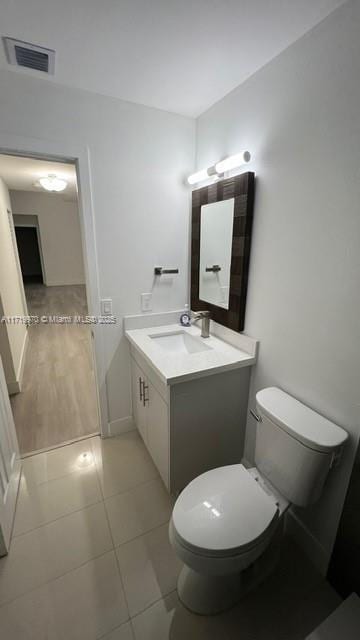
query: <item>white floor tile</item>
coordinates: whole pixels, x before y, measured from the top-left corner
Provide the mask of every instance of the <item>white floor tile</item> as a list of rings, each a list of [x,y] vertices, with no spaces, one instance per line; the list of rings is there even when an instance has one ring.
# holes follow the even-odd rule
[[[40,587],[0,608],[0,638],[3,640],[50,640],[51,636],[51,628],[53,627],[52,608],[48,592],[46,587]]]
[[[14,535],[22,534],[58,518],[98,502],[102,500],[102,496],[96,470],[94,466],[37,485],[27,483],[26,476],[22,476],[21,480],[14,527]]]
[[[117,548],[116,552],[119,560],[119,564],[129,609],[131,616],[135,615],[159,599],[168,594],[176,588],[177,578],[182,565],[175,555],[170,544],[168,536],[168,525],[166,524],[136,539]]]
[[[0,609],[0,637],[6,640],[96,640],[104,637],[108,640],[131,640],[132,636],[126,634],[127,630],[122,624],[129,618],[114,552],[110,552],[73,571],[11,602]],[[111,629],[116,629],[118,636],[106,635]]]
[[[285,539],[282,546],[282,559],[273,575],[229,612],[213,617],[196,616],[185,609],[179,601],[175,589],[181,565],[169,544],[167,522],[171,512],[171,501],[144,446],[137,433],[133,432],[115,439],[103,440],[96,438],[37,456],[24,462],[24,473],[16,518],[17,536],[13,538],[9,556],[0,560],[0,639],[9,640],[239,640],[300,640],[336,606],[337,599],[330,588],[314,570],[294,545]],[[108,518],[117,548],[114,553]],[[101,500],[104,494],[107,500],[84,506],[95,500]],[[32,526],[38,527],[24,534],[19,533]],[[58,518],[45,524],[50,518]],[[128,621],[129,612],[133,619]]]
[[[106,439],[93,439],[92,441],[95,458],[104,497],[106,498],[121,492],[127,491],[143,483],[158,477],[158,472],[149,455],[137,432],[133,431],[116,438]]]
[[[105,500],[105,506],[108,514],[112,534],[115,545],[117,546],[145,533],[166,522],[170,519],[172,506],[172,501],[161,480],[159,478],[134,488],[130,491],[109,498]]]
[[[9,555],[0,559],[0,605],[50,580],[55,578],[112,549],[112,542],[103,502],[65,517],[13,539]]]
[[[135,636],[135,640],[167,640],[172,637],[171,632],[172,623],[178,601],[176,594],[171,594],[166,598],[159,601],[142,613],[132,619],[132,624]],[[182,638],[186,637],[183,634]]]
[[[115,553],[112,551],[96,559],[52,582],[50,586],[51,600],[54,606],[55,618],[56,640],[90,640],[99,638],[128,620],[129,616],[116,560]]]
[[[39,454],[23,459],[23,476],[26,480],[27,486],[36,485],[61,477],[84,468],[85,463],[90,466],[94,465],[94,460],[91,443],[96,438],[89,438],[66,446],[57,448],[45,453]]]
[[[134,637],[131,624],[130,622],[122,625],[116,629],[112,632],[101,638],[101,640],[134,640]]]
[[[226,630],[223,623],[222,619],[215,616],[210,618],[193,614],[184,608],[179,601],[176,593],[172,593],[132,619],[132,623],[134,631],[135,640],[227,640]],[[241,633],[239,628],[239,638],[242,638]]]

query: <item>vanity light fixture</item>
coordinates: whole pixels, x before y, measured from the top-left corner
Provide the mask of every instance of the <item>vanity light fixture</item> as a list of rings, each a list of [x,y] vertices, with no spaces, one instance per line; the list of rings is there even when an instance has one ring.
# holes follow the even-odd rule
[[[210,176],[208,172],[208,169],[203,169],[189,176],[187,180],[190,185],[195,184],[202,181],[207,180]]]
[[[40,184],[45,190],[53,192],[60,192],[65,189],[67,185],[67,181],[61,178],[59,178],[54,174],[50,174],[46,177],[40,178],[39,181]]]
[[[242,151],[239,153],[228,157],[218,162],[213,166],[199,171],[191,175],[187,178],[187,182],[191,185],[207,180],[211,178],[217,179],[226,172],[238,167],[250,161],[251,155],[249,151]]]
[[[243,151],[239,153],[231,156],[215,164],[216,173],[220,174],[238,167],[244,164],[249,162],[251,158],[251,155],[249,151]]]

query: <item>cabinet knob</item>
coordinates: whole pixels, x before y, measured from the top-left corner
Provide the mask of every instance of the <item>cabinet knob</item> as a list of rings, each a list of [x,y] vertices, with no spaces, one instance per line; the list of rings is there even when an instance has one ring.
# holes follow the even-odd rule
[[[141,377],[138,378],[139,384],[139,398],[141,402],[143,399],[143,382]]]

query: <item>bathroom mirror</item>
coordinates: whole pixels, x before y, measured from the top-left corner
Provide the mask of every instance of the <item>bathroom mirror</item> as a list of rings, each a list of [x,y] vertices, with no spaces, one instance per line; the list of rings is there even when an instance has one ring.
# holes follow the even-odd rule
[[[200,257],[199,280],[199,296],[201,300],[226,309],[229,309],[230,276],[233,230],[234,206],[234,197],[229,199],[201,206],[200,235]]]
[[[192,244],[191,267],[191,307],[193,311],[208,309],[213,320],[236,331],[243,331],[244,324],[253,212],[255,176],[251,171],[209,185],[192,192]]]

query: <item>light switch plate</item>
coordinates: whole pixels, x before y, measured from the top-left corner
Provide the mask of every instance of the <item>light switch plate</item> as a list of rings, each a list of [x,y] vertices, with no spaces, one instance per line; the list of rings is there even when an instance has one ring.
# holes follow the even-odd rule
[[[103,316],[107,316],[112,315],[112,299],[108,298],[106,299],[101,299],[101,312]]]
[[[141,307],[142,311],[146,312],[152,310],[152,294],[150,293],[145,293],[141,294]]]

